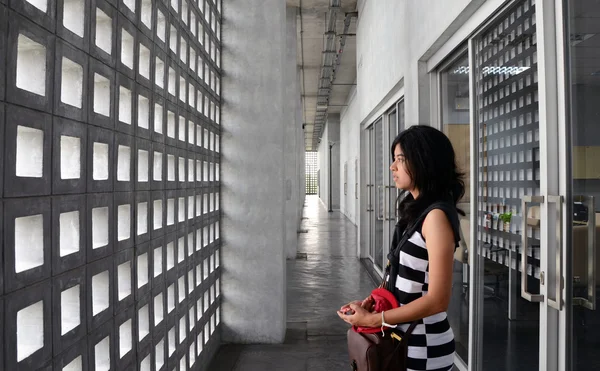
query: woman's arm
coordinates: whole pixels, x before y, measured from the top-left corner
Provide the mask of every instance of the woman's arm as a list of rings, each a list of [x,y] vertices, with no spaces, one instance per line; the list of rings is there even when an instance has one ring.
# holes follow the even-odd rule
[[[406,305],[385,312],[385,322],[389,324],[406,323],[427,317],[447,310],[451,296],[452,279],[455,239],[453,231],[448,218],[442,210],[436,209],[430,212],[425,219],[422,229],[422,233],[425,240],[429,258],[429,287],[426,295]],[[354,309],[358,312],[354,319],[358,323],[352,323],[360,326],[375,327],[381,327],[381,313],[370,313]]]

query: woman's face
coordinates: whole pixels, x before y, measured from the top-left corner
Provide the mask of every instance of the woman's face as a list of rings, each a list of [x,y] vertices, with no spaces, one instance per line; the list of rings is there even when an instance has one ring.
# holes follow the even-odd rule
[[[401,149],[400,144],[397,144],[394,150],[394,160],[390,167],[391,172],[392,170],[393,179],[397,188],[409,191],[411,191],[412,187],[412,180],[407,170],[407,166],[405,157]]]

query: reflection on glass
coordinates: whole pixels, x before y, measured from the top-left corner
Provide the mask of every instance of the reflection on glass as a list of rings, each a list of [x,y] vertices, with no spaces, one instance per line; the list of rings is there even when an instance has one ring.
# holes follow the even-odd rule
[[[567,277],[567,284],[572,284],[573,303],[572,326],[573,371],[600,369],[600,355],[598,351],[598,335],[600,331],[600,309],[597,304],[598,283],[600,279],[595,271],[600,267],[599,233],[600,229],[600,163],[597,159],[600,155],[600,127],[598,122],[600,95],[600,11],[600,4],[594,0],[569,0],[570,26],[570,44],[571,120],[572,192],[570,202],[572,206],[572,242],[569,247],[572,258],[572,277]]]
[[[474,65],[472,69],[475,82],[475,102],[476,174],[477,213],[473,219],[476,238],[471,245],[471,253],[476,255],[479,268],[476,272],[478,290],[478,323],[473,324],[476,333],[481,334],[482,350],[478,355],[482,360],[482,369],[487,371],[506,370],[539,370],[539,304],[522,299],[520,283],[523,278],[530,293],[538,293],[540,285],[539,203],[527,203],[527,212],[522,208],[524,197],[540,195],[539,124],[536,19],[535,0],[520,0],[474,40]],[[525,272],[521,273],[520,262],[526,263]],[[526,246],[523,246],[523,234],[527,234]]]
[[[468,359],[469,323],[469,309],[468,300],[469,276],[468,253],[470,245],[470,189],[470,142],[469,79],[469,67],[468,56],[466,53],[441,73],[441,84],[442,120],[443,130],[452,143],[456,157],[456,161],[461,171],[465,173],[465,194],[457,206],[465,212],[467,216],[461,217],[461,245],[456,249],[453,273],[453,290],[451,302],[447,312],[449,321],[455,336],[456,352],[466,363]]]

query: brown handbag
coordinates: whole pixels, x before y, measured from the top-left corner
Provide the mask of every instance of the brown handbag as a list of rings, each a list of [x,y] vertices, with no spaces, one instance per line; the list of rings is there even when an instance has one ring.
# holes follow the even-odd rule
[[[397,328],[390,328],[384,329],[384,335],[380,332],[374,333],[359,333],[350,328],[347,333],[348,349],[352,371],[403,371],[407,370],[408,340],[418,321],[413,321],[405,333]],[[403,231],[396,229],[392,243],[392,249],[388,255],[388,262],[380,288],[384,288],[393,293],[397,272],[396,266],[392,267],[391,260],[399,259],[399,249],[414,232],[420,223],[431,210],[438,208],[451,211],[456,208],[443,202],[437,202],[425,209],[413,225]]]
[[[405,333],[395,329],[392,331],[385,331],[385,337],[380,333],[361,333],[355,332],[352,328],[348,330],[347,336],[348,342],[348,349],[352,371],[400,371],[408,369],[406,364],[408,348],[408,339],[417,322],[413,322]]]

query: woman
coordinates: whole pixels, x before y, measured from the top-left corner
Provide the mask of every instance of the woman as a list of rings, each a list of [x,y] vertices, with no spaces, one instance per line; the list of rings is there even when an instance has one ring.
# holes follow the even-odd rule
[[[399,261],[394,293],[400,307],[383,312],[385,324],[396,325],[405,332],[411,322],[417,321],[417,325],[409,338],[407,366],[408,370],[452,370],[454,361],[454,336],[446,315],[451,295],[454,250],[458,240],[458,212],[464,215],[462,211],[456,210],[456,204],[464,195],[464,182],[456,164],[454,150],[448,138],[440,131],[428,126],[413,126],[400,134],[394,141],[391,148],[394,161],[390,167],[397,188],[408,192],[398,207],[399,221],[396,226],[396,238],[409,227],[417,228],[408,240],[400,246]],[[373,311],[373,301],[370,297],[362,301],[357,301],[344,305],[337,313],[343,320],[353,325],[367,327],[382,327],[382,315]],[[412,226],[421,214],[435,202],[446,201],[451,204],[449,215],[439,207],[431,210],[417,226]]]

